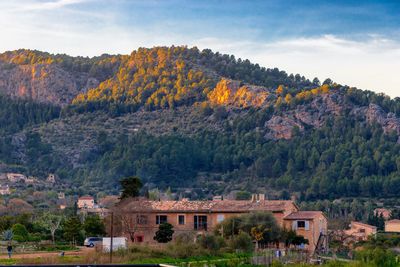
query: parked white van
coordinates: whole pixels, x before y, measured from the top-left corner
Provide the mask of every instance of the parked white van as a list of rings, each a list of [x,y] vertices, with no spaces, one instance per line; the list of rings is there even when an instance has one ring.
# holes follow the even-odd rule
[[[127,249],[127,238],[125,237],[113,237],[113,251],[115,251],[121,249]],[[111,243],[111,238],[109,237],[103,237],[103,241],[102,243],[104,252],[108,252],[110,251]]]

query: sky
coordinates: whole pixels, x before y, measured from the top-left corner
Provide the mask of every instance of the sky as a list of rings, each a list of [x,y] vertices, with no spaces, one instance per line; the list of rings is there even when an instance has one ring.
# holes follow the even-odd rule
[[[0,52],[22,48],[84,56],[94,56],[104,54],[127,54],[139,47],[145,47],[179,45],[196,46],[201,49],[208,48],[221,53],[231,54],[268,68],[277,67],[289,73],[298,73],[310,79],[317,77],[322,81],[328,77],[341,84],[384,93],[392,97],[400,97],[400,1],[338,0],[334,1],[314,0],[263,0],[200,0],[196,1],[168,0],[0,0]]]

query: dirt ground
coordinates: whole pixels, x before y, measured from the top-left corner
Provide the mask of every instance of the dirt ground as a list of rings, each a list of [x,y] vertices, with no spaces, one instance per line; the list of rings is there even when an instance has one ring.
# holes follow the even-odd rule
[[[58,257],[60,254],[60,252],[31,252],[29,253],[22,253],[14,254],[13,253],[12,258],[17,259],[24,259],[41,258]],[[79,250],[71,251],[65,251],[65,256],[79,256],[84,255],[89,252],[94,251],[94,248],[89,248],[85,247],[81,246],[83,247],[79,247]],[[4,259],[8,258],[8,254],[2,254],[4,255],[0,255],[0,259]]]

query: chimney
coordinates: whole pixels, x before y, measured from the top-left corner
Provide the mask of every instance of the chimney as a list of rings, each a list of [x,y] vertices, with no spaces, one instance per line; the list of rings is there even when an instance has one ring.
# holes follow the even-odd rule
[[[296,202],[296,198],[297,200],[296,195],[292,195],[291,198],[291,202],[292,200],[295,204]]]
[[[223,200],[223,196],[219,195],[220,196],[213,196],[213,199],[211,200],[216,201],[222,201]]]
[[[265,199],[265,194],[252,194],[251,201],[254,202],[264,201]]]

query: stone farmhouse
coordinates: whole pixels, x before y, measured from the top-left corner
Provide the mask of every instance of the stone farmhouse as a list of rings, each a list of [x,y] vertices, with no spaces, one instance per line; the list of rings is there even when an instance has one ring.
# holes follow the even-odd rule
[[[375,226],[355,221],[352,221],[350,225],[350,229],[346,230],[345,229],[345,234],[353,241],[355,242],[368,240],[368,237],[376,235],[377,231],[377,227]]]
[[[192,201],[185,199],[178,201],[153,201],[146,199],[126,199],[121,201],[113,208],[114,214],[117,214],[121,224],[126,226],[120,228],[118,235],[125,235],[130,241],[141,243],[141,242],[150,243],[155,242],[153,238],[160,224],[168,222],[173,225],[175,231],[174,236],[187,232],[193,232],[197,234],[203,234],[213,231],[218,223],[231,216],[236,216],[251,212],[270,212],[275,218],[280,227],[288,229],[293,229],[299,235],[303,236],[309,241],[309,245],[304,245],[305,249],[312,253],[317,249],[327,249],[328,244],[327,239],[327,219],[321,211],[300,211],[298,207],[293,201],[285,200],[265,200],[264,197],[258,197],[251,200],[224,200]]]
[[[78,199],[77,205],[79,209],[93,209],[95,206],[94,198],[91,196],[83,196]]]

